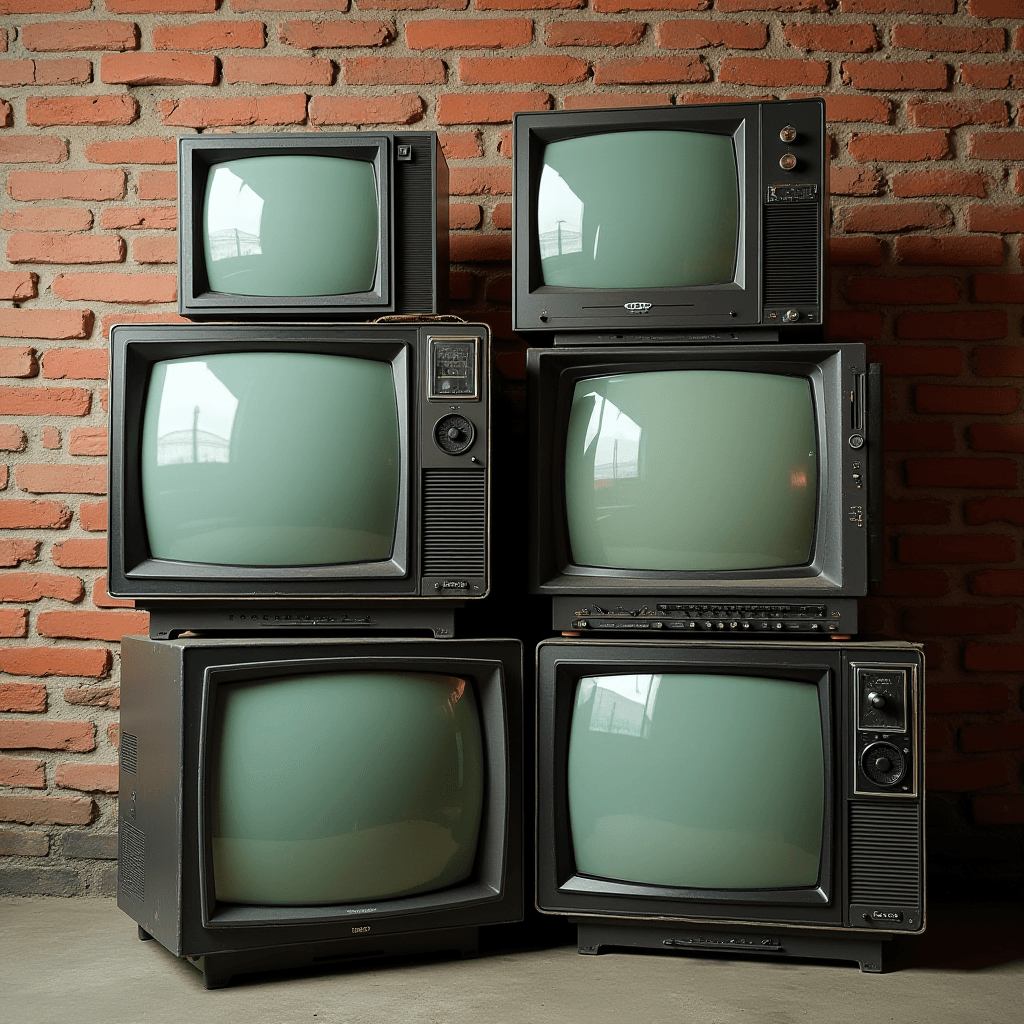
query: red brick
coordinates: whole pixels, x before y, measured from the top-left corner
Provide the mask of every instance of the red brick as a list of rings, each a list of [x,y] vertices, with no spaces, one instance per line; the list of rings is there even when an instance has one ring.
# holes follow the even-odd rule
[[[107,526],[108,505],[106,501],[89,502],[81,501],[78,511],[80,524],[85,531],[105,531]]]
[[[972,594],[983,596],[1024,596],[1024,570],[986,570],[971,574],[969,581],[969,589]]]
[[[68,146],[64,140],[48,135],[24,136],[7,135],[0,138],[0,163],[60,163],[68,158]]]
[[[981,752],[1024,749],[1024,723],[998,723],[1000,724],[964,725],[960,730],[960,748],[966,752]]]
[[[921,423],[886,423],[884,431],[884,446],[886,450],[899,451],[953,451],[955,447],[955,436],[952,424],[925,422]]]
[[[556,21],[545,24],[545,45],[552,47],[577,46],[618,46],[635,45],[643,37],[646,27],[643,23],[615,22]],[[408,40],[410,27],[414,24],[423,24],[421,21],[407,24],[406,33]],[[495,24],[492,22],[484,22],[483,24]]]
[[[853,95],[825,95],[826,121],[833,123],[845,123],[868,122],[887,124],[891,122],[892,101],[884,97]],[[801,98],[795,94],[789,98]]]
[[[456,19],[409,21],[405,27],[406,46],[414,50],[438,49],[447,50],[511,48],[528,45],[533,39],[533,19],[515,18],[482,20],[474,19]],[[556,22],[548,25],[548,31],[557,26],[579,27],[585,23],[578,22]]]
[[[1017,486],[1016,464],[1010,459],[944,458],[931,459],[907,459],[904,465],[907,485],[956,488],[977,487],[1013,488]],[[1012,544],[1009,538],[986,538],[993,541],[1005,540]],[[991,561],[1005,560],[992,557]]]
[[[101,211],[101,227],[108,229],[159,229],[174,230],[177,226],[177,207],[108,207]]]
[[[100,79],[106,84],[141,85],[216,85],[218,80],[217,58],[211,56],[183,53],[107,53],[101,59]]]
[[[591,0],[591,9],[597,13],[621,13],[629,11],[684,11],[707,10],[711,5],[711,0]],[[582,2],[577,6],[583,6]],[[720,6],[720,10],[726,9]]]
[[[905,62],[878,60],[858,61],[853,60],[842,62],[842,82],[859,89],[879,91],[940,90],[947,88],[949,83],[949,67],[940,61],[919,61]]]
[[[699,82],[710,81],[711,73],[699,55],[688,56],[619,58],[596,61],[594,67],[593,84],[640,84],[670,82]]]
[[[947,762],[935,762],[929,761],[927,765],[927,786],[930,791],[967,792],[1006,784],[1009,780],[1006,765],[1001,761]]]
[[[984,232],[1011,232],[1024,233],[1024,205],[991,205],[971,204],[967,208],[964,220],[965,226],[969,231]],[[1015,277],[1019,279],[1020,275],[999,276],[979,275],[991,280],[992,284],[998,281],[1010,282]]]
[[[136,23],[119,21],[72,21],[28,24],[21,27],[20,34],[22,45],[28,50],[35,52],[59,52],[101,50],[119,51],[139,49],[139,31]]]
[[[113,722],[108,724],[107,729],[108,740],[115,749],[119,749],[120,745],[120,728],[119,723]]]
[[[9,176],[7,190],[10,196],[19,201],[29,201],[53,199],[107,200],[123,198],[126,192],[126,175],[124,170],[111,170],[85,171],[12,171]]]
[[[655,37],[657,46],[663,49],[693,49],[723,46],[734,49],[757,50],[765,47],[768,40],[767,26],[761,22],[747,23],[703,19],[699,20],[681,20],[662,22],[657,25]]]
[[[78,264],[118,263],[124,261],[126,250],[124,240],[115,235],[93,235],[58,233],[29,232],[12,234],[8,237],[7,258],[11,263]]]
[[[203,51],[242,48],[257,49],[265,47],[265,25],[258,21],[218,21],[189,25],[160,25],[153,29],[153,46],[155,50]]]
[[[943,685],[929,685],[927,689],[927,703],[929,712],[936,714],[976,713],[989,713],[1009,710],[1009,691],[1007,687],[996,685],[945,684]]]
[[[112,661],[112,654],[106,649],[61,647],[12,647],[0,648],[0,670],[8,674],[39,677],[60,676],[101,678],[108,675]]]
[[[65,689],[63,698],[66,703],[79,706],[96,707],[106,707],[117,710],[120,706],[120,686],[87,686],[85,687],[70,687]]]
[[[26,123],[37,127],[60,126],[110,126],[131,124],[139,118],[139,104],[132,96],[122,95],[109,95],[71,96],[50,98],[28,97],[26,101]]]
[[[902,618],[902,627],[906,635],[969,635],[1013,632],[1016,626],[1017,612],[1013,606],[969,605],[965,606],[949,606],[905,609]]]
[[[347,12],[351,6],[349,0],[230,0],[230,7],[234,12],[265,11],[290,12],[294,11]],[[365,2],[362,6],[368,6]]]
[[[25,432],[13,424],[0,424],[0,451],[24,451],[27,445],[27,438]],[[2,560],[0,555],[0,565],[8,564]]]
[[[859,265],[880,266],[882,262],[881,242],[875,238],[861,237],[859,238],[831,238],[830,243],[830,264],[835,265]]]
[[[474,8],[479,11],[499,10],[503,11],[508,10],[516,11],[521,10],[546,10],[573,9],[585,6],[586,0],[474,0]],[[594,10],[601,10],[599,6]]]
[[[741,11],[817,12],[826,11],[832,5],[830,0],[716,0],[715,6],[716,10],[729,13]]]
[[[551,109],[552,97],[546,92],[502,92],[497,93],[444,93],[438,97],[435,107],[435,117],[438,124],[445,125],[468,124],[491,124],[510,123],[515,112]]]
[[[436,84],[445,82],[446,70],[443,60],[431,58],[395,58],[362,57],[341,61],[345,83],[350,84],[373,85],[390,84]]]
[[[78,428],[70,430],[68,453],[73,456],[107,456],[108,450],[107,431],[103,428]]]
[[[973,292],[975,302],[996,303],[1024,303],[1024,274],[1004,274],[1000,275],[981,274],[972,276]],[[1009,223],[1005,230],[1013,230]],[[1020,211],[1023,216],[1024,211]]]
[[[389,44],[395,37],[394,26],[387,22],[376,20],[348,21],[325,21],[289,20],[279,24],[278,33],[280,40],[287,45],[302,49],[360,47],[379,47]],[[226,75],[228,61],[245,60],[251,62],[268,58],[229,58],[225,60]],[[306,58],[270,58],[271,61],[313,61]],[[323,59],[316,59],[317,66],[331,63]],[[245,78],[244,81],[269,81],[265,79]],[[234,80],[226,77],[227,82]]]
[[[0,127],[10,127],[13,123],[13,108],[9,102],[0,100]]]
[[[145,237],[135,239],[132,244],[132,257],[136,262],[144,264],[172,264],[177,262],[177,243],[174,237]]]
[[[869,353],[872,361],[881,362],[886,376],[940,376],[957,377],[964,371],[961,350],[950,347],[902,346],[891,346],[872,347]]]
[[[149,614],[143,611],[56,611],[49,610],[38,613],[36,620],[36,632],[41,636],[72,639],[120,641],[125,634],[147,634],[149,626]]]
[[[851,277],[847,285],[847,296],[850,301],[901,305],[916,304],[953,304],[959,301],[958,279],[950,277]],[[945,355],[957,351],[952,349],[939,350]]]
[[[176,144],[174,138],[148,137],[123,140],[90,143],[85,148],[86,159],[94,163],[107,164],[176,164]]]
[[[34,573],[23,572],[0,574],[0,601],[25,603],[38,601],[43,598],[52,598],[72,602],[80,601],[84,595],[84,588],[82,582],[78,577],[46,573]]]
[[[0,786],[35,788],[41,789],[46,787],[44,767],[44,762],[35,759],[19,758],[12,758],[0,756]]]
[[[309,104],[310,122],[316,125],[329,124],[351,124],[355,125],[378,124],[396,124],[401,125],[414,123],[422,119],[425,108],[424,101],[416,94],[407,93],[375,97],[341,97],[315,96]]]
[[[890,177],[890,188],[894,196],[908,198],[929,195],[972,195],[982,197],[986,196],[986,187],[990,180],[988,176],[980,172],[940,170],[936,171],[915,171],[898,174]]]
[[[611,106],[624,107],[662,106],[671,104],[672,98],[670,93],[617,93],[604,92],[595,94],[567,95],[563,98],[564,109],[599,109]],[[511,150],[506,153],[502,150],[503,155],[511,156]]]
[[[1009,120],[1006,103],[1002,101],[967,101],[963,100],[934,102],[917,99],[911,99],[906,106],[908,118],[911,124],[920,127],[954,128],[970,124],[982,124],[1005,125],[1009,124]]]
[[[0,228],[9,230],[46,231],[54,230],[75,231],[87,230],[93,226],[93,215],[88,209],[69,207],[49,207],[51,208],[7,210],[0,217]]]
[[[37,749],[88,752],[95,749],[95,728],[91,722],[30,721],[26,720],[1,720],[0,725],[0,749]]]
[[[972,803],[974,822],[985,825],[1017,825],[1024,824],[1024,796],[1013,794],[996,794],[973,797]]]
[[[138,198],[145,201],[162,200],[177,200],[177,175],[175,171],[145,171],[140,173],[138,177],[137,192]]]
[[[55,427],[47,425],[43,429],[41,437],[41,442],[44,447],[51,450],[55,450],[61,448],[61,438],[60,431]]]
[[[441,146],[447,161],[470,159],[483,156],[483,148],[481,143],[482,135],[480,131],[470,131],[468,132],[460,132],[440,133],[439,138]]]
[[[1001,238],[985,237],[946,237],[904,236],[895,239],[895,253],[899,262],[916,265],[955,266],[997,266],[1003,264],[1003,242]],[[986,335],[992,337],[1005,337],[1005,329],[1002,334]]]
[[[80,84],[90,82],[92,77],[92,64],[90,60],[79,58],[59,60],[13,60],[0,64],[0,85],[7,86]]]
[[[61,298],[70,301],[80,300],[140,304],[173,302],[176,298],[176,279],[174,275],[158,274],[81,273],[77,274],[58,274],[51,284],[52,291]]]
[[[0,637],[9,638],[23,638],[27,636],[28,613],[27,609],[0,609]]]
[[[105,574],[94,581],[92,592],[92,604],[98,608],[131,608],[135,606],[135,602],[131,600],[122,600],[111,597],[107,592],[107,578]]]
[[[926,228],[939,228],[948,226],[954,221],[948,207],[932,203],[876,203],[868,205],[849,207],[839,212],[843,229],[848,232],[863,232],[884,233]]]
[[[722,60],[718,77],[720,82],[766,87],[790,85],[824,85],[829,79],[829,65],[827,61],[813,61],[801,59],[778,59],[747,57],[727,57]]]
[[[451,169],[449,189],[451,195],[510,195],[512,190],[512,168],[507,167],[456,167]]]
[[[497,228],[503,230],[510,230],[512,226],[512,210],[511,203],[497,203],[492,210],[491,215],[492,224]],[[490,294],[490,286],[495,282],[491,281],[489,286],[489,290],[488,294]],[[511,302],[511,296],[507,301]]]
[[[91,798],[18,795],[0,795],[0,820],[30,824],[88,825],[93,821],[98,811],[95,803]]]
[[[39,501],[20,499],[2,499],[0,503],[0,529],[64,529],[71,523],[71,512],[62,503],[55,501]]]
[[[82,416],[89,414],[91,403],[91,393],[81,388],[0,386],[0,415],[59,415]]]
[[[950,154],[948,133],[943,131],[930,131],[915,133],[853,133],[848,144],[848,150],[855,160],[861,163],[875,161],[914,162],[948,158]]]
[[[41,545],[39,541],[23,538],[15,539],[0,539],[0,566],[13,567],[20,565],[22,561],[32,562],[36,560]]]
[[[47,691],[45,685],[37,683],[22,683],[0,682],[0,711],[9,712],[35,712],[42,713],[47,710]]]
[[[163,124],[170,126],[198,128],[234,126],[276,126],[302,124],[306,119],[306,93],[293,95],[277,96],[243,97],[224,99],[187,98],[180,100],[163,100],[158,103],[158,108]]]
[[[883,329],[882,317],[878,313],[864,311],[832,310],[829,317],[829,331],[832,337],[868,340],[876,340],[881,338]]]
[[[894,501],[886,498],[884,517],[885,523],[894,525],[907,524],[946,524],[950,519],[948,502],[929,500],[916,500]],[[887,572],[886,579],[890,576]]]
[[[37,376],[39,367],[35,351],[32,347],[18,346],[5,346],[0,348],[0,377],[29,378]]]
[[[331,61],[325,58],[305,57],[224,57],[224,81],[229,84],[242,83],[261,85],[275,84],[292,85],[331,85],[334,77],[334,67]]]
[[[967,671],[984,672],[1019,672],[1024,670],[1024,644],[982,644],[970,642],[965,645],[964,664]]]
[[[892,27],[892,46],[935,52],[998,52],[1005,49],[1005,31],[1000,28],[973,28],[919,24],[897,24]]]
[[[1006,311],[987,311],[928,313],[907,313],[898,317],[896,327],[897,337],[904,339],[971,339],[976,340],[1006,337],[1008,330]]]
[[[91,379],[106,380],[108,375],[109,359],[106,349],[65,348],[48,350],[43,357],[43,377],[49,379]]]
[[[216,10],[217,0],[103,0],[107,11],[122,14],[167,13],[175,14],[186,13],[200,13],[205,14],[212,13]]]
[[[586,81],[589,73],[589,62],[577,58],[559,55],[545,56],[517,57],[461,57],[458,62],[459,80],[467,84],[572,84]]]
[[[788,43],[806,51],[820,51],[865,53],[878,50],[880,45],[874,25],[866,23],[851,23],[830,25],[806,23],[791,23],[783,25],[783,35]]]
[[[60,788],[80,790],[86,792],[101,792],[116,793],[118,789],[118,766],[114,764],[96,764],[63,762],[57,765],[54,778],[55,784]]]
[[[451,257],[452,263],[471,262],[506,262],[511,260],[511,239],[508,234],[488,235],[474,234],[472,235],[453,235],[450,240]]]
[[[959,69],[961,82],[968,86],[979,88],[1024,88],[1024,62],[1010,62],[1000,61],[995,63],[985,64],[960,64]]]
[[[106,470],[104,466],[29,465],[18,465],[15,470],[15,479],[19,488],[30,493],[77,493],[106,494]]]
[[[877,589],[879,596],[898,597],[940,597],[949,592],[949,580],[947,574],[939,571],[919,570],[891,570],[886,572],[883,582]]]
[[[1013,18],[1017,19],[1024,18],[1024,3],[1020,0],[969,0],[967,7],[968,12],[975,17],[990,19]]]
[[[469,0],[360,0],[360,10],[443,10],[462,11],[468,8]]]
[[[975,350],[975,372],[980,376],[1024,376],[1024,348],[1016,346],[982,347]]]
[[[829,182],[831,195],[845,195],[866,196],[875,195],[882,191],[883,181],[881,173],[876,170],[859,167],[838,167],[832,169]]]
[[[51,557],[55,565],[66,568],[106,567],[107,561],[107,547],[105,538],[88,538],[86,539],[73,539],[53,544],[51,552]]]
[[[975,424],[968,428],[968,438],[971,449],[975,451],[998,452],[1024,452],[1024,426],[1020,425],[1000,424]],[[985,409],[984,413],[996,410]]]
[[[976,159],[995,160],[1010,160],[1017,161],[1024,160],[1024,133],[1009,132],[989,132],[969,135],[968,155]]]
[[[994,522],[1007,522],[1016,525],[1024,525],[1024,498],[1016,497],[996,497],[967,501],[964,507],[964,521],[969,525],[982,525]]]

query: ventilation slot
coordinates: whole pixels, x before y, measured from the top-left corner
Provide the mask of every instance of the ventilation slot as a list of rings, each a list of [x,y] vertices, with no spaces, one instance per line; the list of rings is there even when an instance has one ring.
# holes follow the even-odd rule
[[[482,470],[425,470],[423,476],[423,562],[422,575],[426,577],[443,577],[460,576],[481,578],[485,577],[487,556],[486,543],[486,472]]]
[[[131,896],[140,902],[144,901],[145,834],[123,818],[120,823],[119,842],[118,880],[122,891]]]
[[[772,203],[764,207],[764,306],[816,305],[818,301],[819,235],[820,206],[816,203]]]
[[[850,805],[850,902],[856,904],[878,904],[918,908],[921,901],[922,852],[920,810],[918,805],[889,805],[860,803]]]
[[[120,747],[120,762],[122,770],[132,774],[137,774],[138,766],[138,745],[137,736],[129,733],[122,733]]]
[[[396,226],[394,238],[402,240],[393,256],[397,280],[392,282],[392,289],[398,287],[396,313],[425,313],[434,310],[433,279],[433,215],[434,209],[431,176],[426,167],[430,159],[430,146],[408,136],[395,137],[394,144],[407,143],[413,146],[413,162],[394,161],[391,168],[398,189],[395,206]],[[424,216],[424,211],[429,211],[430,216]],[[448,272],[446,262],[444,272]]]

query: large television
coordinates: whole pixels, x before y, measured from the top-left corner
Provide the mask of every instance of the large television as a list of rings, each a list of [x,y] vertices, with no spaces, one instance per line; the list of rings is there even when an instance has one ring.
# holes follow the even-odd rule
[[[450,636],[453,607],[488,594],[489,446],[489,332],[485,325],[423,321],[408,323],[336,325],[240,324],[115,325],[111,331],[109,593],[152,609],[152,636],[191,630],[428,628],[438,636]]]
[[[537,906],[544,913],[566,915],[577,924],[580,953],[596,953],[607,947],[857,960],[865,971],[881,971],[884,943],[892,937],[924,929],[923,657],[921,647],[900,641],[766,644],[738,641],[563,640],[544,641],[537,650]]]
[[[123,640],[119,808],[118,906],[138,923],[140,939],[152,939],[202,969],[207,987],[221,986],[238,974],[294,966],[330,968],[352,960],[434,950],[476,951],[484,926],[517,922],[523,915],[522,746],[522,644],[516,640],[193,638],[164,641],[128,636]]]
[[[664,330],[781,328],[796,335],[820,332],[826,318],[825,274],[828,231],[828,146],[823,99],[597,110],[517,113],[514,118],[513,328],[518,331],[562,334]]]
[[[390,314],[440,314],[448,311],[448,168],[435,132],[348,132],[185,136],[178,139],[179,225],[179,312],[194,320],[303,320],[364,321]]]
[[[553,626],[563,631],[659,631],[674,635],[842,636],[857,633],[857,600],[881,573],[882,515],[881,373],[860,343],[734,343],[674,345],[653,340],[647,345],[572,346],[527,350],[527,371],[532,469],[530,584],[533,592],[553,597]]]

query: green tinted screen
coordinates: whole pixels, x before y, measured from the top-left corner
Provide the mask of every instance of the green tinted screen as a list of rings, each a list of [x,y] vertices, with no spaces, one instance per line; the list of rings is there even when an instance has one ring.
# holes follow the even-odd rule
[[[669,370],[625,374],[581,380],[575,386],[567,434],[565,460],[565,502],[572,561],[576,564],[632,570],[744,570],[804,564],[810,560],[817,505],[817,446],[814,410],[809,379],[776,374],[714,370]]]
[[[395,535],[401,470],[398,404],[390,362],[313,353],[239,352],[163,361],[152,369],[143,420],[141,476],[144,517],[152,557],[221,565],[283,566],[366,562],[390,559]]]
[[[203,242],[209,287],[212,291],[251,296],[291,296],[340,295],[369,291],[374,285],[380,212],[373,165],[365,161],[321,156],[281,155],[239,159],[213,165],[208,176],[204,201]]]
[[[374,671],[297,676],[219,686],[206,757],[211,776],[208,796],[216,899],[250,904],[311,905],[382,899],[443,888],[467,878],[473,867],[482,813],[484,776],[480,718],[471,684],[465,679],[429,674]]]
[[[568,804],[578,873],[643,884],[699,888],[738,889],[813,886],[817,881],[822,848],[825,777],[818,693],[814,684],[750,676],[669,673],[589,677],[579,680],[571,725],[568,765]]]
[[[698,286],[734,282],[739,227],[739,178],[732,137],[686,131],[628,131],[579,137],[551,143],[545,146],[537,199],[536,230],[544,285],[605,289]]]

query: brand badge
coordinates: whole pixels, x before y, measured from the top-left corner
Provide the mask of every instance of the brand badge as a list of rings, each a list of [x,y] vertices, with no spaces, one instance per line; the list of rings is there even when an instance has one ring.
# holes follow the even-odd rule
[[[640,314],[646,313],[650,310],[652,303],[648,302],[627,302],[623,306],[629,313]]]

